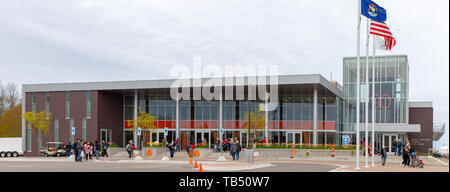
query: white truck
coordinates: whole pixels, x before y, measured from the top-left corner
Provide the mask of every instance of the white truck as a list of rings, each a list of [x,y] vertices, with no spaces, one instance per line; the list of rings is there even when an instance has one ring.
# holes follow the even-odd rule
[[[21,156],[23,155],[22,146],[22,138],[20,137],[15,137],[1,138],[0,136],[0,158],[9,157],[16,157]]]

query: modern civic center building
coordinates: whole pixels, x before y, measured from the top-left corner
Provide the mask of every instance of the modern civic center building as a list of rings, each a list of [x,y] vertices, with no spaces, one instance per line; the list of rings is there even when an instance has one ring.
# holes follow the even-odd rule
[[[45,111],[52,113],[50,129],[47,136],[31,129],[28,123],[23,119],[22,127],[23,147],[25,155],[36,156],[48,141],[71,142],[77,139],[92,141],[103,140],[122,146],[135,137],[133,121],[139,109],[155,116],[154,129],[143,129],[148,133],[146,138],[140,138],[146,142],[161,141],[164,136],[164,128],[168,129],[168,141],[180,137],[183,150],[189,141],[207,140],[208,146],[213,147],[222,127],[224,131],[224,138],[238,138],[245,147],[250,138],[247,132],[247,122],[245,118],[249,111],[258,111],[265,101],[248,99],[248,77],[244,77],[244,84],[232,85],[235,97],[237,88],[244,87],[245,92],[244,97],[230,100],[203,100],[186,99],[174,100],[169,93],[174,80],[153,80],[44,84],[25,84],[22,88],[24,100],[23,113]],[[330,81],[319,75],[286,75],[278,76],[278,104],[276,110],[264,112],[265,126],[258,138],[266,137],[269,143],[286,144],[290,143],[301,144],[342,144],[344,138],[349,138],[351,144],[355,144],[356,90],[356,57],[350,57],[343,60],[343,86]],[[406,54],[396,56],[376,56],[375,80],[376,112],[375,140],[376,148],[387,145],[393,153],[393,140],[398,139],[409,139],[417,151],[425,152],[432,147],[432,142],[439,139],[443,134],[444,126],[433,126],[433,108],[431,102],[409,102],[409,68]],[[364,141],[364,99],[361,99],[361,125],[361,141]],[[361,58],[361,91],[365,89],[364,58]],[[372,82],[372,72],[370,67],[369,78]],[[203,83],[209,79],[200,79]],[[74,127],[75,133],[71,134]]]

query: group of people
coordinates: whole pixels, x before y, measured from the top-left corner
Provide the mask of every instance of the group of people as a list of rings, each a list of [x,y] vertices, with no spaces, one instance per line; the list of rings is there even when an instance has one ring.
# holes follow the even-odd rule
[[[107,150],[109,146],[108,142],[102,141],[101,143],[97,141],[94,142],[77,139],[75,143],[71,144],[72,143],[68,143],[66,146],[67,156],[69,156],[72,154],[72,150],[75,157],[75,162],[80,162],[89,160],[94,156],[97,160],[101,157],[108,157],[108,153]]]
[[[217,152],[220,152],[220,147],[221,145],[223,150],[224,151],[229,151],[231,156],[232,156],[233,160],[239,160],[239,154],[241,150],[242,152],[242,147],[240,144],[240,143],[236,136],[233,140],[233,138],[226,138],[223,140],[222,145],[221,144],[219,139],[216,140],[215,149],[213,149]]]
[[[394,154],[400,156],[402,156],[402,165],[405,167],[409,167],[411,163],[411,158],[414,158],[415,152],[413,148],[410,144],[409,140],[404,140],[404,142],[402,142],[399,138],[398,140],[394,140],[393,144],[394,148]],[[387,153],[387,147],[385,146],[381,149],[380,153],[382,160],[382,165],[384,166],[386,161]]]
[[[404,140],[402,143],[401,139],[395,139],[393,143],[394,151],[395,155],[402,156],[403,162],[402,160],[402,165],[406,166],[404,167],[409,167],[410,165],[411,159],[413,154],[415,154],[415,152],[411,145],[410,144],[409,140]]]

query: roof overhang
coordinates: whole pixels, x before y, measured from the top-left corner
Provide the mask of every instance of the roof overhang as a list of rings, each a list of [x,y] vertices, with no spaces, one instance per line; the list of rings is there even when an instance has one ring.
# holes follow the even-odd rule
[[[72,91],[95,90],[123,90],[146,89],[171,88],[172,84],[178,79],[168,79],[164,80],[146,80],[124,81],[94,82],[63,83],[39,84],[23,84],[22,88],[24,92],[36,92],[59,91]],[[277,78],[278,85],[320,85],[324,87],[340,98],[343,98],[343,92],[336,87],[321,75],[317,74],[312,74],[310,75],[293,75],[271,76],[249,77],[233,77],[211,78],[189,79],[180,79],[185,81],[189,81],[190,85],[194,85],[194,81],[199,81],[202,85],[209,80],[222,80],[224,86],[247,86],[252,80],[260,78],[266,78],[266,83],[258,84],[259,85],[273,85],[273,79]],[[229,83],[228,79],[233,79],[232,83]]]
[[[421,131],[421,127],[420,124],[386,124],[382,123],[384,124],[375,124],[374,128],[375,132],[383,132],[402,133],[408,133],[410,132],[415,133],[413,132],[417,133]],[[365,130],[365,123],[361,123],[360,126],[360,131]],[[369,130],[371,130],[372,125],[373,124],[369,123]]]

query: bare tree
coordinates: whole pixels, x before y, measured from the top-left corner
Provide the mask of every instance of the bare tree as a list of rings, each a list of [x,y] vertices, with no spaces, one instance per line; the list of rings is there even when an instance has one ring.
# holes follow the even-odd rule
[[[19,93],[17,85],[11,82],[8,82],[5,88],[8,105],[9,109],[13,109],[11,108],[19,104],[20,98],[20,93]]]
[[[11,82],[10,82],[5,85],[4,86],[2,82],[0,82],[0,115],[1,115],[8,110],[11,110],[12,108],[20,103],[20,98],[21,98],[20,94],[18,90],[18,86],[15,84]]]
[[[4,115],[3,114],[7,109],[7,99],[5,87],[4,87],[2,82],[0,80],[0,116]]]

